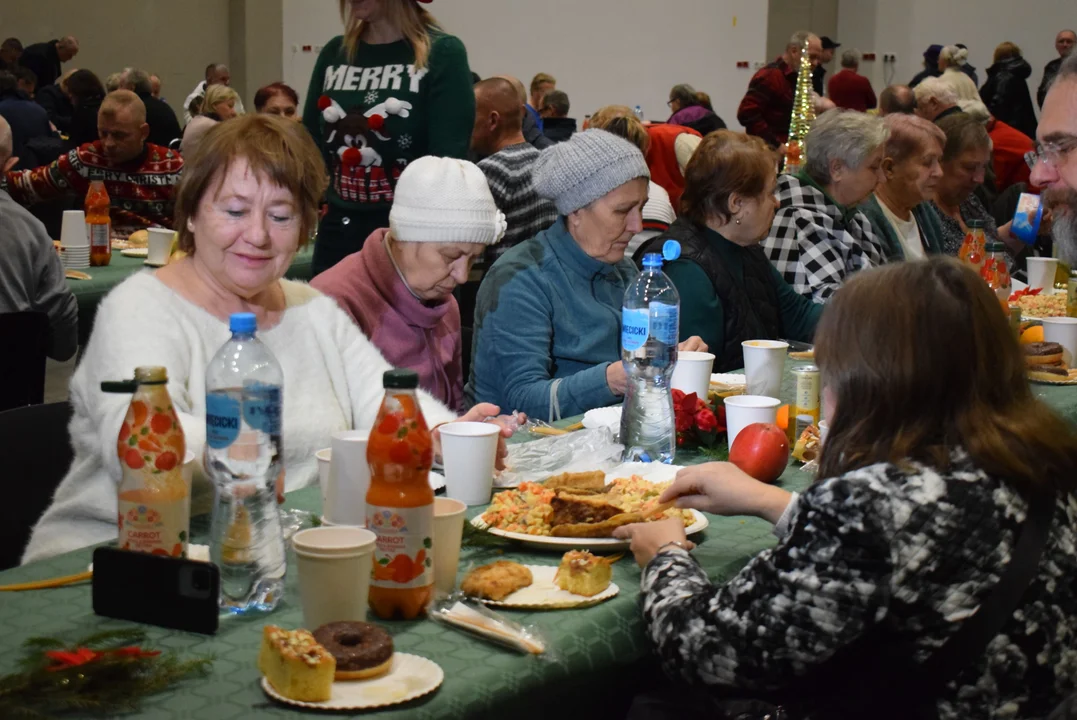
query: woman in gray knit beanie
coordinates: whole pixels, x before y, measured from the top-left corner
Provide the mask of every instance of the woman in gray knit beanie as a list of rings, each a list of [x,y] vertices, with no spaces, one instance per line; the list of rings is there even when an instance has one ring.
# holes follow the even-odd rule
[[[465,393],[469,402],[495,402],[506,412],[514,408],[541,419],[554,419],[621,402],[627,379],[620,357],[620,319],[624,293],[639,271],[624,254],[631,238],[642,229],[642,206],[647,201],[649,170],[638,147],[610,133],[593,128],[541,152],[532,169],[535,191],[554,202],[560,216],[550,228],[507,251],[489,270],[477,295],[472,364]],[[706,347],[694,337],[681,346],[688,351]]]

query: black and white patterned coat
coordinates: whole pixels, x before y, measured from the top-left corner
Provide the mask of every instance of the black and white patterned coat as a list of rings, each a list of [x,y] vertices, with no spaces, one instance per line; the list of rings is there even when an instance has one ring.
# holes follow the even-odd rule
[[[883,463],[818,483],[801,496],[792,510],[790,527],[775,549],[762,552],[725,586],[714,586],[688,553],[675,547],[661,551],[642,572],[642,602],[647,629],[667,673],[697,686],[712,686],[746,695],[765,695],[804,675],[880,622],[914,644],[917,662],[924,662],[975,610],[996,585],[1025,519],[1026,503],[1009,486],[975,468],[965,452],[955,449],[951,469],[944,474],[915,463],[903,468]],[[959,673],[939,702],[940,718],[1040,719],[1077,687],[1077,502],[1069,495],[1056,506],[1052,530],[1037,575],[1003,632],[991,641],[985,656]]]
[[[796,176],[784,174],[779,177],[777,189],[779,204],[769,235],[762,243],[770,261],[797,293],[811,298],[814,302],[823,303],[841,286],[847,276],[859,270],[882,265],[885,261],[885,254],[866,216],[857,209],[845,210],[829,200],[823,192]]]

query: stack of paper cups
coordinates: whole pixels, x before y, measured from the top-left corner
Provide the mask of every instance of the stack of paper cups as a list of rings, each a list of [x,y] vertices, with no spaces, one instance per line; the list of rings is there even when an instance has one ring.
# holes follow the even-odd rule
[[[62,262],[65,268],[72,269],[86,268],[90,266],[90,247],[84,211],[78,210],[67,210],[63,214],[60,244],[60,254]]]

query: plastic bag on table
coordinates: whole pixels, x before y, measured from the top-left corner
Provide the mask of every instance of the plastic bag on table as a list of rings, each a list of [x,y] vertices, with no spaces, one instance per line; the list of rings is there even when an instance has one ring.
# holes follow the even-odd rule
[[[510,445],[505,470],[495,481],[495,486],[503,488],[518,486],[521,482],[535,482],[563,472],[582,472],[596,470],[607,470],[620,464],[624,448],[607,428],[575,431],[567,434],[547,437],[531,442]]]
[[[506,617],[487,608],[482,604],[457,591],[447,596],[440,596],[430,608],[429,616],[433,621],[454,627],[512,649],[537,656],[546,654],[549,648],[548,643],[533,626],[524,626],[510,620]]]

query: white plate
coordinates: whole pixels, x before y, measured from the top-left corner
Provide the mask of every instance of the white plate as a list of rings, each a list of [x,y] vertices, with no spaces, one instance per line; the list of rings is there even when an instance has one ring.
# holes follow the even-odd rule
[[[536,610],[577,608],[588,607],[602,602],[619,594],[619,587],[613,582],[602,592],[590,597],[571,593],[558,587],[554,580],[558,566],[545,566],[527,565],[533,576],[532,584],[513,593],[500,601],[481,599],[484,604],[493,607],[501,607],[513,609],[532,609]]]
[[[491,534],[521,542],[526,547],[541,550],[549,550],[561,552],[572,549],[609,551],[618,550],[627,550],[631,542],[614,538],[587,538],[538,536],[506,531],[495,528],[488,528]],[[707,517],[698,511],[690,510],[695,520],[685,531],[687,535],[697,534],[707,528],[709,524]],[[471,520],[472,525],[479,529],[488,529],[480,514]]]
[[[746,385],[746,377],[744,374],[730,373],[719,373],[711,375],[710,380],[711,383],[721,383],[726,385],[735,386]]]
[[[126,257],[141,258],[148,258],[148,248],[142,247],[144,248],[129,248],[121,250],[120,254]]]
[[[393,656],[393,664],[389,674],[368,680],[348,681],[335,681],[332,686],[331,697],[328,701],[314,703],[292,700],[281,695],[271,686],[266,678],[262,678],[261,685],[266,694],[280,702],[304,708],[328,710],[351,710],[384,707],[407,702],[432,692],[443,683],[444,673],[441,667],[428,659],[414,655],[396,652]]]
[[[614,406],[609,407],[593,409],[585,413],[582,422],[584,428],[593,429],[604,427],[620,427],[623,406]]]

